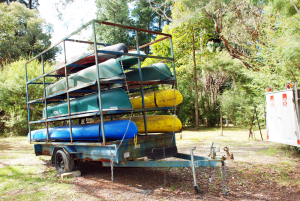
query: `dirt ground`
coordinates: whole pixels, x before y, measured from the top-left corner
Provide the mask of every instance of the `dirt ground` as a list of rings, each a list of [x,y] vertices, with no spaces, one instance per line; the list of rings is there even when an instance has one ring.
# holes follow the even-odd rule
[[[193,190],[193,180],[190,168],[113,168],[113,181],[110,167],[102,167],[101,163],[95,162],[82,162],[77,164],[76,168],[81,171],[82,176],[71,179],[61,180],[58,175],[53,175],[57,178],[54,182],[67,184],[75,194],[70,200],[297,200],[300,194],[300,158],[296,151],[286,146],[260,140],[259,132],[256,132],[256,139],[248,139],[247,129],[225,129],[224,136],[219,136],[219,132],[216,128],[207,130],[195,131],[190,130],[182,132],[182,139],[180,139],[180,134],[176,134],[176,139],[179,152],[184,153],[189,153],[190,149],[196,146],[195,155],[207,156],[209,152],[210,143],[215,142],[216,146],[220,146],[221,150],[217,155],[225,155],[223,147],[228,146],[230,152],[234,154],[234,160],[226,160],[226,166],[228,195],[224,195],[222,191],[222,181],[220,175],[220,168],[197,168],[196,172],[198,185],[201,189],[201,194],[195,194]],[[32,166],[39,165],[41,168],[40,176],[44,176],[50,170],[55,171],[55,169],[50,163],[50,157],[36,157],[33,153],[32,146],[28,147],[25,139],[21,142],[12,142],[6,139],[0,141],[0,168],[16,165],[21,163],[24,166]],[[22,154],[23,149],[23,157],[18,157],[18,153]],[[4,157],[9,154],[14,157]],[[172,157],[167,160],[174,160]],[[211,176],[212,181],[208,182]],[[4,191],[0,186],[0,190]]]

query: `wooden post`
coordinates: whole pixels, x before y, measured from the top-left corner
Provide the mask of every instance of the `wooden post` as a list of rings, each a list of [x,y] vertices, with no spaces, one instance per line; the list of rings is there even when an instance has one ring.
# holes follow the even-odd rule
[[[254,111],[256,115],[258,126],[260,131],[261,139],[263,142],[263,138],[260,126],[257,113],[256,108],[255,106]]]
[[[193,57],[194,71],[194,76],[195,92],[195,129],[198,129],[199,123],[199,113],[198,98],[198,94],[197,77],[197,68],[196,61],[195,50],[196,52],[195,43],[195,39],[194,28],[192,25],[192,32],[193,36],[192,45],[193,51],[193,55],[192,59]]]
[[[221,115],[219,116],[221,116],[220,120],[221,128],[221,136],[223,136],[223,127],[222,114],[222,107],[220,107],[220,111]]]

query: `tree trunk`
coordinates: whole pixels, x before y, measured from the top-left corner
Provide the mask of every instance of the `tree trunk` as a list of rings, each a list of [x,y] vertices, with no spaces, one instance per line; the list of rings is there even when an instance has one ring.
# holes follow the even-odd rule
[[[195,40],[194,29],[192,26],[193,42],[192,40],[193,50],[193,58],[194,70],[194,74],[195,90],[195,128],[198,129],[199,121],[199,116],[198,111],[199,113],[198,106],[198,95],[197,78],[196,64],[195,51]]]
[[[220,107],[220,117],[221,131],[221,136],[223,136],[223,127],[222,114],[222,107]]]
[[[226,122],[228,128],[229,124],[228,113],[227,115]]]

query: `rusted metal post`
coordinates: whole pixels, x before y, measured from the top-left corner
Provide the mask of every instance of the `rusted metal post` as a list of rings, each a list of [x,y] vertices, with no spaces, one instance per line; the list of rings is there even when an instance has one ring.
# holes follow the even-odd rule
[[[145,134],[148,135],[147,126],[146,114],[144,98],[143,87],[142,71],[141,68],[140,53],[138,37],[138,32],[137,30],[135,31],[136,35],[136,42],[137,52],[139,56],[138,59],[139,74],[140,82],[140,88],[142,100],[143,112],[144,124],[145,130]]]
[[[196,173],[195,168],[196,164],[195,164],[193,152],[196,148],[195,146],[191,151],[190,149],[190,156],[191,160],[190,162],[190,166],[192,170],[194,185],[194,189],[196,194],[199,194],[200,190],[198,184],[197,186]]]
[[[44,67],[43,55],[41,55],[42,70],[43,76],[43,84],[44,90],[45,106],[45,121],[47,132],[47,141],[48,143],[50,138],[49,133],[49,131],[47,119],[48,119],[47,106],[47,99],[45,83],[45,77],[44,72],[45,74]]]
[[[103,143],[106,143],[105,133],[104,126],[104,122],[102,108],[101,88],[100,85],[100,72],[98,60],[97,43],[96,39],[95,26],[95,22],[94,20],[92,24],[93,26],[94,44],[95,60],[97,68],[97,81],[98,95],[99,107],[101,122],[100,120],[102,135]],[[100,128],[99,130],[99,143],[100,141]]]
[[[171,52],[172,60],[173,74],[175,81],[176,79],[176,74],[175,65],[174,54],[172,41],[172,37],[169,37],[170,39]],[[177,89],[177,81],[175,84],[175,88]]]
[[[65,69],[66,83],[66,89],[67,95],[68,111],[69,122],[70,134],[70,138],[72,144],[73,142],[72,126],[71,113],[70,101],[69,90],[68,75],[67,65],[66,67],[65,65]],[[63,41],[64,57],[64,63],[66,64],[67,60],[66,62],[66,52],[65,41]]]

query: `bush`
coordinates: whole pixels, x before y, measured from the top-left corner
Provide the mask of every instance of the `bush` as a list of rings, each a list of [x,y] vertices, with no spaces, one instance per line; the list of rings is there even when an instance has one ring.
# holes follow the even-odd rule
[[[8,64],[4,65],[0,75],[0,115],[1,113],[0,121],[0,135],[10,136],[15,135],[25,135],[28,133],[27,116],[27,108],[25,76],[25,67],[26,59],[22,58],[15,62]],[[38,60],[34,60],[27,66],[28,74],[28,81],[42,74],[42,65]],[[34,85],[29,86],[28,92],[29,92],[31,100],[43,97],[43,85],[34,84]],[[41,105],[30,105],[31,119],[41,119],[43,106]],[[45,72],[52,70],[52,68],[49,63],[45,63]],[[47,78],[45,82],[52,82],[54,78]],[[36,82],[41,82],[44,80],[41,79]],[[39,125],[34,125],[33,128],[37,127]]]

